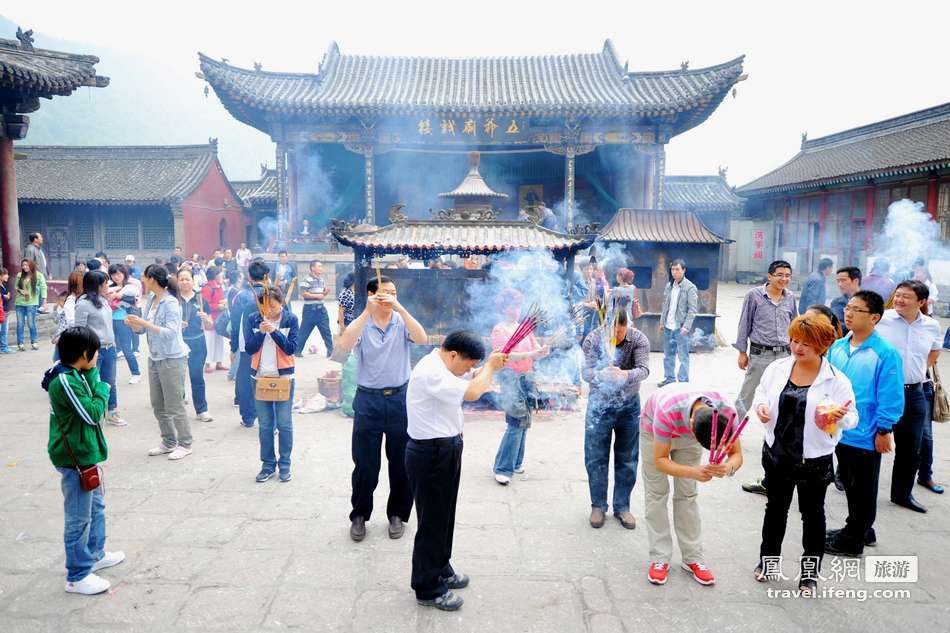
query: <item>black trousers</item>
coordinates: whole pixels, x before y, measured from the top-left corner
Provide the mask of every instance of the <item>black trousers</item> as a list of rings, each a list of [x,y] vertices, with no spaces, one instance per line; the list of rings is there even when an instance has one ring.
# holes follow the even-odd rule
[[[905,501],[911,497],[915,479],[919,465],[924,426],[928,412],[928,405],[923,388],[920,384],[904,389],[905,403],[903,416],[893,427],[895,448],[890,497],[892,501],[899,502]]]
[[[332,354],[333,348],[332,334],[330,329],[328,312],[323,304],[310,304],[303,306],[302,317],[297,346],[295,354],[299,356],[306,350],[306,344],[315,326],[318,329],[325,345],[328,357]]]
[[[868,450],[839,443],[835,449],[847,498],[848,514],[845,525],[839,537],[841,545],[850,551],[861,552],[864,546],[866,535],[872,529],[876,518],[877,502],[881,461],[881,454],[874,450]]]
[[[424,441],[409,440],[406,449],[405,464],[416,507],[417,527],[412,558],[411,585],[419,600],[429,600],[444,594],[447,590],[445,579],[453,576],[455,572],[450,563],[453,541],[463,446],[461,435],[450,438]]]
[[[353,401],[354,417],[351,448],[354,465],[352,476],[352,490],[350,519],[360,516],[369,521],[373,508],[373,495],[378,482],[381,465],[381,451],[384,434],[386,439],[385,450],[387,456],[390,491],[387,506],[387,517],[398,517],[407,522],[414,503],[405,470],[405,451],[407,440],[406,390],[404,386],[399,392],[388,395],[368,392],[358,389]]]
[[[775,557],[780,556],[786,530],[789,510],[794,492],[798,491],[798,503],[803,525],[803,539],[802,569],[806,564],[804,559],[809,558],[817,559],[817,569],[820,570],[821,560],[824,553],[826,524],[824,505],[827,487],[833,480],[833,461],[831,455],[805,460],[805,463],[782,463],[773,458],[767,445],[763,445],[762,464],[768,479],[766,511],[763,523],[760,557]]]

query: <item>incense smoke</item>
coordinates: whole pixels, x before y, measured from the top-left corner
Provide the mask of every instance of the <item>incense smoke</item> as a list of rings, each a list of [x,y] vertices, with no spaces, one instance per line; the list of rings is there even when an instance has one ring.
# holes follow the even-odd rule
[[[878,236],[874,255],[876,259],[884,258],[890,262],[893,271],[900,275],[913,270],[915,261],[922,258],[926,261],[934,259],[950,259],[950,249],[943,245],[940,239],[940,226],[924,208],[924,203],[903,199],[889,205],[882,233]]]

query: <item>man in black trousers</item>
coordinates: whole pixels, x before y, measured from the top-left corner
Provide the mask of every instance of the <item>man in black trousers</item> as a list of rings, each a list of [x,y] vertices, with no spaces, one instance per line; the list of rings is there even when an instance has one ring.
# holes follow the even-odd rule
[[[454,570],[450,562],[461,468],[463,415],[461,402],[478,400],[491,386],[493,374],[504,366],[506,355],[495,351],[471,381],[461,378],[486,356],[484,346],[477,334],[465,330],[449,333],[441,346],[419,361],[412,372],[407,393],[408,440],[405,457],[406,469],[416,506],[417,530],[413,549],[411,582],[418,604],[452,612],[462,606],[463,600],[450,590],[465,588],[469,583],[469,577]]]

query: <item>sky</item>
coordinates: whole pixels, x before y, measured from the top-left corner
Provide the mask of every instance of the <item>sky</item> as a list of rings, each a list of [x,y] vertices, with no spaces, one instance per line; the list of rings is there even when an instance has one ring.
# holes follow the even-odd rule
[[[839,1],[761,2],[614,2],[550,3],[483,0],[467,4],[410,0],[398,2],[203,2],[172,0],[146,3],[108,0],[90,3],[35,0],[0,8],[0,12],[15,22],[49,36],[132,52],[181,72],[182,81],[196,82],[197,50],[248,68],[260,60],[265,70],[313,72],[332,40],[337,42],[344,54],[471,57],[597,52],[608,37],[631,70],[661,70],[675,68],[688,59],[691,69],[717,64],[745,54],[747,78],[704,124],[674,139],[667,148],[667,174],[712,174],[725,166],[730,184],[741,185],[785,163],[798,151],[803,131],[812,138],[950,101],[950,82],[941,77],[950,15],[949,2],[889,3]],[[273,155],[245,157],[246,164],[224,166],[244,176]],[[100,64],[99,72],[108,76],[108,67]]]

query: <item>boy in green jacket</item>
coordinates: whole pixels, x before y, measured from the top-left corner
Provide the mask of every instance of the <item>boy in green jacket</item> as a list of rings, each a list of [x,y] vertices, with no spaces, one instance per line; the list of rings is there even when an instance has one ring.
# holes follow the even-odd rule
[[[78,467],[83,469],[104,462],[109,455],[101,424],[108,402],[111,387],[100,379],[96,365],[100,342],[96,333],[86,327],[70,327],[61,333],[57,346],[60,362],[46,372],[41,386],[49,393],[50,415],[48,450],[51,461],[61,475],[65,518],[64,540],[67,572],[66,592],[90,595],[106,592],[111,586],[109,581],[98,576],[93,572],[122,563],[125,557],[124,552],[105,552],[105,506],[101,486],[89,492],[82,489]]]

